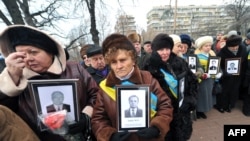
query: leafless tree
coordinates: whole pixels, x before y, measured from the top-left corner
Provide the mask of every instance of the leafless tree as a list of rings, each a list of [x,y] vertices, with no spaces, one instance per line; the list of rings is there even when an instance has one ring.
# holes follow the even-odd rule
[[[226,9],[229,15],[233,17],[234,17],[235,21],[235,23],[230,27],[238,31],[242,31],[242,27],[245,27],[242,25],[247,24],[249,24],[250,20],[250,13],[249,15],[250,11],[250,1],[248,0],[231,0],[230,4],[226,5]],[[244,29],[243,31],[245,31]]]

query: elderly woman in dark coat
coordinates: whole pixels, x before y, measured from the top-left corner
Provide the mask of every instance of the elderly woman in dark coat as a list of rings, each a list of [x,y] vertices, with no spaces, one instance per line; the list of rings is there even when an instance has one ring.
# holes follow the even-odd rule
[[[87,118],[81,118],[79,122],[74,123],[74,126],[70,127],[69,131],[73,138],[73,134],[79,133],[80,134],[84,132],[85,128],[85,120],[92,116],[93,108],[96,99],[96,95],[100,92],[100,90],[94,79],[89,74],[78,62],[66,62],[65,52],[62,45],[61,45],[46,33],[32,27],[21,25],[14,25],[6,28],[0,35],[0,46],[2,53],[5,57],[6,67],[0,75],[0,103],[10,108],[21,117],[36,134],[40,140],[47,141],[64,141],[70,136],[63,136],[47,131],[41,131],[38,122],[39,121],[34,101],[32,101],[32,94],[30,94],[27,86],[28,80],[69,79],[80,79],[77,83],[78,109],[80,109],[79,114]],[[6,137],[11,136],[11,132],[5,135],[1,135],[1,137]],[[16,125],[12,128],[19,128],[17,127],[23,124]],[[50,96],[47,97],[50,101]],[[12,117],[6,117],[11,119]],[[19,138],[14,140],[20,140]]]
[[[165,135],[169,130],[169,124],[172,119],[172,113],[173,109],[169,98],[166,94],[161,88],[157,80],[153,78],[149,72],[145,71],[141,71],[136,64],[136,53],[135,49],[131,43],[126,36],[119,34],[112,34],[105,39],[102,46],[103,48],[103,53],[106,61],[110,66],[111,70],[108,75],[107,78],[100,83],[100,86],[104,93],[100,95],[98,95],[92,119],[92,123],[93,131],[98,141],[153,141],[160,141],[164,140]],[[117,122],[117,98],[115,94],[115,89],[116,85],[124,85],[125,82],[131,85],[135,85],[144,84],[149,85],[151,91],[155,99],[151,98],[151,113],[149,121],[150,121],[150,127],[142,129],[138,131],[132,133],[124,132],[118,132]]]
[[[192,133],[192,123],[191,116],[190,112],[195,109],[198,81],[195,75],[191,71],[186,61],[172,52],[173,44],[173,40],[169,35],[161,33],[154,38],[152,42],[152,49],[153,51],[150,58],[147,63],[144,69],[149,71],[159,82],[161,86],[171,99],[173,107],[174,107],[173,120],[170,125],[170,130],[167,135],[165,139],[167,141],[185,141],[189,139]],[[184,78],[184,82],[180,87],[180,83],[177,81]],[[183,92],[178,92],[181,88],[185,88]]]
[[[240,83],[242,79],[245,75],[247,63],[247,53],[246,48],[245,48],[240,45],[242,41],[242,38],[238,35],[231,35],[226,41],[226,46],[219,51],[218,56],[221,57],[221,61],[220,65],[223,72],[223,74],[221,78],[222,92],[219,96],[218,94],[219,99],[217,101],[217,108],[221,111],[231,112],[232,108],[234,108],[239,96],[239,91]],[[231,63],[234,59],[240,59],[238,66],[238,75],[234,75],[228,70],[230,61],[226,61],[231,59]]]

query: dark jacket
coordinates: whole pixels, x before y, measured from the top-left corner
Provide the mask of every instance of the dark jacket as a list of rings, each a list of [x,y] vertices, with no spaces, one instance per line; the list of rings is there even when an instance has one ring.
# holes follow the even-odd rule
[[[131,115],[130,110],[130,109],[125,110],[125,117],[142,117],[143,113],[142,109],[138,109],[137,107],[137,110],[135,114],[136,115]]]
[[[71,110],[70,105],[66,104],[64,104],[62,105],[62,109],[56,109],[54,105],[53,104],[51,105],[46,106],[47,112],[47,113],[54,112],[62,110],[66,110],[67,112],[71,112],[71,111],[70,108]]]
[[[156,126],[160,131],[160,136],[151,140],[147,139],[140,138],[134,133],[131,134],[126,141],[163,141],[165,135],[169,129],[169,124],[172,119],[172,107],[170,99],[160,87],[159,83],[153,78],[149,72],[139,70],[136,66],[135,69],[128,81],[129,81],[135,84],[145,84],[150,85],[150,91],[156,95],[158,99],[156,107],[157,111],[156,115],[150,119],[150,126]],[[98,95],[91,123],[92,123],[92,128],[95,135],[98,141],[108,141],[113,133],[117,132],[117,112],[116,106],[117,108],[117,102],[112,99],[108,94],[104,92],[103,94]],[[113,88],[116,84],[117,85],[121,84],[121,81],[115,77],[114,73],[111,71],[106,79],[106,86]]]
[[[190,111],[194,110],[196,106],[196,98],[198,91],[198,82],[197,78],[190,69],[187,62],[183,59],[177,56],[173,53],[170,54],[170,57],[166,64],[164,63],[158,53],[154,52],[153,51],[150,58],[147,63],[144,67],[143,69],[148,70],[153,76],[153,77],[157,79],[161,86],[171,99],[173,107],[174,107],[173,119],[170,125],[170,130],[167,134],[165,140],[176,141],[184,141],[188,140],[191,136],[192,132],[192,121],[190,115]],[[164,74],[159,70],[162,69],[167,72],[170,73],[178,80],[184,76],[185,77],[184,88],[184,99],[182,104],[180,108],[179,107],[179,99],[174,97],[171,93],[168,83],[166,82],[164,78]]]
[[[91,66],[90,66],[86,69],[94,79],[98,85],[102,80],[103,80],[107,77],[100,74],[96,72],[99,72]],[[109,68],[107,64],[105,68],[106,70],[107,68],[107,75],[109,71]]]
[[[173,53],[171,53],[170,58],[167,63],[164,63],[156,52],[153,52],[150,58],[147,63],[143,68],[145,70],[149,71],[153,76],[155,78],[158,80],[161,86],[171,99],[176,113],[179,108],[178,107],[178,103],[177,99],[173,97],[169,88],[169,87],[164,78],[164,74],[160,71],[161,68],[166,71],[171,73],[170,66],[177,78],[178,80],[178,78],[181,74],[186,73],[184,96],[185,96],[183,104],[185,104],[180,108],[185,108],[185,110],[183,109],[185,112],[189,112],[195,108],[196,102],[196,98],[198,86],[198,81],[196,77],[191,71],[186,61],[183,59],[177,56]]]
[[[135,61],[137,61],[137,65],[138,65],[141,70],[143,66],[145,66],[147,60],[148,60],[150,56],[151,55],[147,53],[143,50],[141,50],[141,56],[137,56],[137,60]]]

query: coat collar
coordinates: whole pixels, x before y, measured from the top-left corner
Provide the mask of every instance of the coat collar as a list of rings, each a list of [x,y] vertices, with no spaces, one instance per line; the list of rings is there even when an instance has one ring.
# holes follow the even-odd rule
[[[135,66],[134,72],[133,72],[131,76],[128,80],[129,81],[135,84],[142,84],[143,82],[142,75],[141,77],[140,68],[139,70],[138,66]],[[107,79],[106,84],[106,86],[113,87],[113,86],[121,84],[122,81],[116,77],[113,71],[111,70],[109,74],[106,79]]]

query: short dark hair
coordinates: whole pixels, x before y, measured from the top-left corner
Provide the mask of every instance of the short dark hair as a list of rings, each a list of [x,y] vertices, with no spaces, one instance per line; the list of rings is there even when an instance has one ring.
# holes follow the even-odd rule
[[[147,44],[151,44],[151,41],[146,41],[143,43],[143,45]]]

